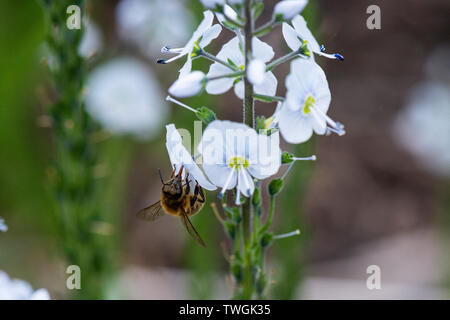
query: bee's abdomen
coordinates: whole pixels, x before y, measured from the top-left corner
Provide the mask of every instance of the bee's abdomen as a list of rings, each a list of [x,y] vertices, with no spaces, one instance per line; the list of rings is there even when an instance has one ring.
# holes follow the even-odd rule
[[[181,214],[180,209],[181,209],[183,200],[181,199],[174,200],[163,196],[161,198],[161,204],[165,212],[172,215],[178,216]]]

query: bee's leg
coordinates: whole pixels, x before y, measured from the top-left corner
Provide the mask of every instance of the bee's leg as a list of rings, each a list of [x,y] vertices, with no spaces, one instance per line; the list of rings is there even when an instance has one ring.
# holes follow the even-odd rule
[[[205,201],[205,196],[203,190],[198,184],[198,181],[196,187],[198,189],[200,197],[199,200],[199,202],[204,203]]]
[[[184,167],[182,164],[179,172],[177,176],[177,178],[180,178],[181,180],[182,174]]]
[[[171,178],[170,176],[171,180],[173,178],[176,171],[176,165],[174,165],[174,168],[171,174]]]
[[[190,192],[190,184],[188,179],[188,175],[186,175],[185,181],[186,185],[185,194],[189,194]]]
[[[198,183],[197,181],[194,191],[194,195],[191,199],[191,207],[197,200],[201,203],[204,203],[205,201],[205,199],[202,188],[198,185]]]

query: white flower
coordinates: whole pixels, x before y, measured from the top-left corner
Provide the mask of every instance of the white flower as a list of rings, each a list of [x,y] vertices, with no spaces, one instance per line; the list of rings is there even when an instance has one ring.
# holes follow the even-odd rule
[[[174,96],[181,98],[191,97],[200,93],[203,87],[203,83],[205,78],[205,74],[200,71],[195,71],[181,77],[175,81],[169,89],[169,93]]]
[[[117,30],[121,39],[130,44],[137,46],[143,53],[152,58],[157,57],[160,53],[160,48],[166,44],[167,39],[171,39],[174,43],[186,43],[192,34],[191,31],[195,25],[195,21],[191,11],[187,9],[185,5],[186,1],[148,0],[121,0],[116,8]]]
[[[96,54],[101,50],[103,45],[102,40],[102,36],[101,32],[95,23],[89,19],[84,20],[84,32],[82,40],[78,49],[79,54],[84,57],[88,58]]]
[[[306,0],[285,0],[279,2],[275,5],[274,12],[275,16],[281,15],[284,20],[288,20],[293,18],[293,17],[301,12],[307,4],[309,2]]]
[[[284,21],[282,28],[282,32],[285,40],[288,46],[294,51],[298,51],[305,41],[306,42],[306,46],[309,52],[326,57],[332,59],[344,60],[343,56],[339,54],[328,54],[324,52],[324,47],[320,46],[308,28],[305,19],[301,15],[297,15],[292,21],[293,29],[289,24]],[[308,55],[308,52],[304,53]]]
[[[275,119],[285,140],[290,143],[301,143],[307,141],[312,135],[313,131],[317,134],[324,134],[330,131],[335,132],[342,136],[345,132],[341,124],[335,122],[326,115],[331,100],[331,96],[327,81],[324,72],[314,61],[310,60],[296,59],[291,64],[291,71],[286,80],[287,93],[286,98],[280,109],[275,114]]]
[[[424,82],[413,88],[410,93],[406,107],[398,115],[394,125],[394,136],[400,144],[417,157],[421,164],[435,174],[450,177],[450,95],[447,83],[431,82]]]
[[[9,229],[8,228],[3,218],[0,218],[0,231],[5,232]]]
[[[241,70],[245,70],[245,61],[242,47],[238,37],[235,37],[224,45],[216,57],[233,65],[238,69]],[[242,100],[244,96],[244,83],[242,77],[237,78],[226,78],[210,81],[209,80],[206,86],[206,91],[210,94],[220,94],[224,93],[234,86],[234,93]],[[253,44],[254,58],[263,62],[268,62],[274,57],[274,50],[267,44],[255,37],[252,38]],[[261,83],[254,86],[255,93],[259,94],[272,96],[275,95],[277,87],[277,80],[272,72],[265,73],[263,81]],[[230,68],[219,63],[215,62],[210,68],[207,77],[215,77],[229,74],[233,72]]]
[[[255,188],[253,178],[260,179],[264,179],[276,173],[280,167],[281,157],[281,153],[279,145],[279,135],[275,133],[269,136],[255,133],[256,131],[244,124],[227,121],[223,121],[215,120],[209,124],[204,133],[198,148],[203,158],[203,169],[210,180],[217,186],[222,188],[220,195],[223,196],[225,191],[237,187],[237,191],[236,204],[240,203],[240,194],[249,197],[253,194]]]
[[[145,64],[136,59],[123,57],[105,63],[93,70],[88,79],[88,91],[86,99],[87,109],[90,114],[106,128],[114,133],[121,134],[131,134],[144,139],[150,138],[159,132],[161,124],[167,115],[168,108],[156,79]]]
[[[165,53],[173,53],[177,55],[168,60],[162,59],[158,60],[158,63],[166,64],[181,58],[187,55],[187,60],[185,64],[180,71],[180,77],[184,76],[190,72],[192,68],[192,59],[197,56],[197,51],[202,49],[208,45],[211,41],[218,37],[222,29],[222,27],[218,24],[212,25],[214,17],[213,13],[209,10],[204,12],[204,18],[201,23],[188,42],[183,48],[177,48],[173,49],[167,46],[163,47],[162,52]]]
[[[0,270],[0,300],[50,300],[50,295],[46,289],[39,289],[35,291],[32,289],[31,285],[26,282],[22,280],[16,279],[10,279],[8,275],[4,272]]]
[[[182,173],[182,179],[186,179],[186,174],[188,174],[188,181],[190,181],[191,191],[194,191],[195,185],[197,181],[200,186],[208,190],[214,190],[217,188],[212,184],[210,183],[193,159],[191,155],[183,145],[181,136],[174,124],[165,125],[167,130],[166,139],[166,145],[172,167],[176,169],[175,174],[178,174],[182,166],[184,169]]]

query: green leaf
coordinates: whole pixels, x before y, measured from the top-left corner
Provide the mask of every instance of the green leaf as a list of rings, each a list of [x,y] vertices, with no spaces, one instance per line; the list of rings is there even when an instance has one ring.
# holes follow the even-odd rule
[[[283,186],[283,180],[281,179],[275,179],[270,182],[268,187],[268,191],[271,196],[275,196],[276,195],[282,190]]]

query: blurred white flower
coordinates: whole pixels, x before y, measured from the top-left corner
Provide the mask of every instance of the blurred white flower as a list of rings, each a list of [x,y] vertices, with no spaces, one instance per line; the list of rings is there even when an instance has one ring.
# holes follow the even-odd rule
[[[285,0],[279,2],[275,5],[274,12],[275,16],[279,16],[280,15],[284,20],[288,20],[291,19],[302,11],[308,3],[308,1],[306,0]]]
[[[8,229],[7,225],[5,223],[4,219],[0,217],[0,231],[2,232],[6,232]]]
[[[450,44],[445,43],[438,46],[432,51],[430,55],[427,59],[426,66],[427,78],[436,82],[440,82],[444,85],[450,86]]]
[[[82,40],[78,49],[79,54],[84,57],[88,58],[98,53],[102,49],[103,43],[102,36],[101,32],[96,24],[89,19],[85,19],[84,22],[84,32]]]
[[[203,158],[203,168],[210,181],[217,186],[222,188],[220,196],[224,195],[225,191],[237,187],[236,204],[240,204],[240,194],[249,197],[253,194],[255,188],[253,178],[260,179],[264,179],[276,173],[280,167],[281,159],[281,153],[279,145],[279,137],[277,132],[269,136],[259,134],[253,129],[244,124],[228,121],[223,121],[215,120],[208,125],[203,135],[200,143],[198,149]]]
[[[4,272],[0,270],[0,300],[50,300],[50,295],[46,289],[39,289],[35,291],[32,289],[31,285],[26,282],[22,280],[16,279],[10,279],[8,275]]]
[[[241,45],[238,37],[234,37],[222,47],[217,56],[218,59],[228,62],[240,70],[245,70],[245,60]],[[222,94],[224,93],[234,86],[234,92],[240,99],[244,99],[244,83],[242,77],[232,78],[229,77],[207,82],[206,91],[210,94]],[[258,84],[255,84],[254,89],[257,94],[274,96],[277,88],[277,80],[272,72],[266,72],[263,79],[258,79]],[[254,58],[263,62],[268,62],[273,58],[274,54],[272,47],[253,36],[253,42]],[[207,76],[208,78],[226,75],[232,73],[232,70],[226,66],[217,62],[216,62],[211,65]]]
[[[342,136],[345,132],[342,125],[334,121],[326,115],[331,100],[331,96],[326,77],[322,69],[313,60],[296,59],[291,64],[291,71],[286,80],[287,93],[286,98],[280,109],[276,113],[274,117],[280,129],[282,135],[285,140],[290,143],[301,143],[307,141],[312,135],[313,131],[317,134],[325,134],[330,130]]]
[[[215,9],[224,5],[225,4],[225,0],[201,0],[201,3],[207,8],[211,9]]]
[[[183,145],[181,136],[174,124],[170,124],[166,126],[167,133],[166,136],[166,146],[172,166],[175,170],[175,175],[179,173],[180,169],[183,167],[184,169],[182,173],[182,179],[186,179],[186,174],[188,174],[188,181],[190,181],[191,190],[194,191],[195,185],[197,181],[200,186],[206,189],[211,191],[217,188],[212,184],[208,180],[197,164],[196,164],[191,155]]]
[[[266,66],[264,62],[260,60],[256,59],[255,59],[250,62],[248,67],[247,74],[248,77],[250,82],[255,85],[260,85],[263,83],[266,76]]]
[[[324,52],[325,48],[322,46],[320,46],[308,28],[305,19],[301,15],[297,15],[292,21],[293,29],[289,24],[284,22],[282,26],[282,32],[285,40],[287,44],[291,50],[296,51],[300,49],[304,42],[306,42],[306,46],[313,59],[314,57],[312,53],[332,59],[344,60],[343,56],[339,54],[328,54]]]
[[[176,55],[172,58],[167,60],[163,59],[159,59],[158,63],[166,64],[187,56],[187,60],[185,64],[180,71],[180,78],[186,75],[192,70],[192,59],[197,56],[198,51],[209,45],[211,41],[218,37],[222,29],[222,27],[218,24],[212,25],[214,19],[214,15],[210,10],[204,12],[204,18],[196,30],[193,34],[191,38],[185,46],[181,48],[173,48],[166,46],[162,48],[162,53],[172,53]]]
[[[418,158],[423,166],[438,175],[444,175],[450,178],[450,93],[448,84],[443,84],[435,82],[425,82],[411,89],[408,101],[405,108],[399,113],[394,124],[394,135],[398,142]]]
[[[168,107],[158,83],[146,65],[138,60],[133,58],[122,57],[114,59],[99,66],[91,73],[88,79],[88,90],[86,102],[88,112],[107,129],[118,134],[131,134],[142,139],[148,139],[157,134],[168,112]]]
[[[190,12],[185,6],[183,1],[151,0],[121,0],[116,9],[116,17],[118,25],[118,33],[122,39],[135,45],[143,52],[151,57],[155,57],[160,54],[160,48],[170,39],[175,43],[183,43],[189,39],[194,23],[194,18]]]
[[[204,82],[205,78],[205,74],[200,71],[194,71],[176,80],[168,90],[170,94],[177,97],[182,98],[190,97],[196,95],[201,92]]]

